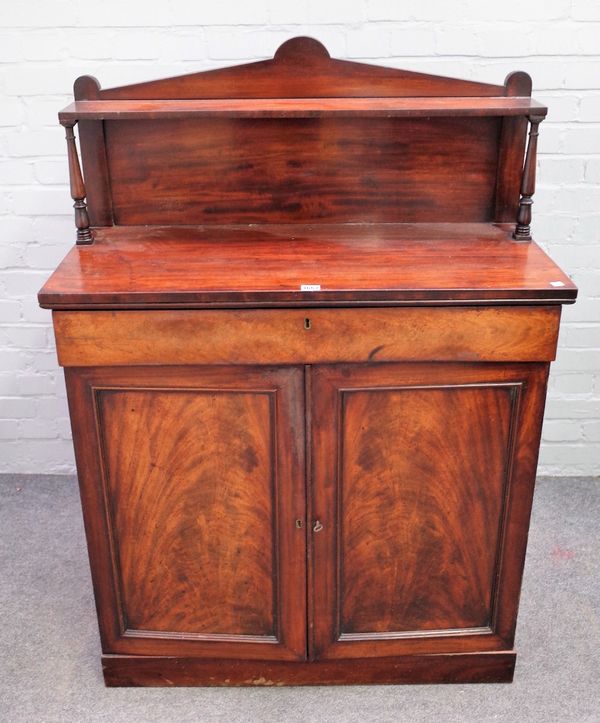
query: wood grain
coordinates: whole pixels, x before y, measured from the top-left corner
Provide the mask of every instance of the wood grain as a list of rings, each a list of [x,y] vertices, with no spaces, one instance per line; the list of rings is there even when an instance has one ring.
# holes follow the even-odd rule
[[[403,221],[417,218],[415,205],[435,219],[437,205],[456,194],[453,214],[467,213],[482,192],[495,196],[495,220],[514,221],[508,210],[514,206],[513,189],[508,188],[514,180],[523,129],[522,117],[533,112],[543,116],[548,109],[531,99],[531,80],[522,71],[510,74],[503,85],[480,83],[332,59],[324,46],[310,37],[288,39],[277,51],[273,59],[179,77],[106,89],[92,76],[81,76],[75,83],[75,102],[58,115],[63,124],[82,121],[82,157],[89,190],[90,215],[95,226],[112,224],[112,184],[118,184],[124,171],[123,192],[127,194],[130,171],[143,177],[150,171],[141,154],[130,150],[157,118],[162,122],[193,116],[210,120],[209,125],[168,125],[164,134],[157,130],[151,145],[159,170],[147,179],[151,188],[133,188],[129,200],[122,199],[128,212],[135,213],[137,201],[165,222],[178,214],[176,206],[183,203],[189,219],[180,207],[178,224],[193,222],[193,217],[205,216],[204,222],[214,223],[220,213],[225,223],[237,218],[253,220],[278,212],[282,220],[300,218],[299,209],[306,200],[304,218],[312,219],[349,218],[365,218],[361,202],[339,210],[327,208],[327,184],[308,199],[287,201],[281,196],[284,185],[296,196],[306,194],[311,155],[326,160],[336,143],[330,132],[316,136],[310,129],[324,127],[320,120],[331,119],[350,163],[360,144],[341,127],[353,118],[382,119],[384,128],[399,128],[408,142],[396,159],[381,133],[372,133],[369,126],[357,126],[359,135],[380,141],[379,153],[362,152],[357,159],[357,168],[368,168],[369,161],[388,178],[388,186],[375,197],[393,199],[391,209],[379,209],[378,215],[383,221],[396,206]],[[228,178],[252,182],[251,161],[225,157],[232,146],[227,139],[233,131],[239,141],[242,128],[252,127],[247,145],[251,148],[266,139],[265,150],[282,144],[274,137],[255,137],[257,123],[235,124],[239,118],[309,120],[291,161],[303,164],[302,172],[293,175],[289,168],[277,169],[277,182],[268,190],[264,180],[273,177],[257,164],[255,182],[262,186],[252,208],[237,208],[240,198],[235,189],[222,188],[205,178],[206,172],[222,159]],[[443,130],[453,119],[443,121],[440,132],[431,119],[440,116],[473,116],[474,122],[464,148],[455,147],[458,133]],[[498,133],[483,140],[478,116],[487,128],[495,115],[502,124],[498,173],[478,174],[478,165],[486,155],[488,167],[496,157]],[[429,197],[423,168],[444,174],[444,160],[435,160],[435,153],[452,153],[451,169],[457,171],[449,183],[441,182]],[[126,167],[107,169],[105,136],[118,136],[122,120],[133,122],[130,131],[136,136],[116,145],[113,156]],[[414,163],[398,166],[406,155],[411,157],[423,139],[405,124],[390,124],[391,119],[415,116],[421,119],[416,128],[425,132],[425,166],[417,156]],[[412,204],[409,191],[407,209],[398,204],[406,177],[425,187],[425,199],[420,203],[418,192]],[[186,174],[162,174],[177,154],[179,143],[187,134],[191,144],[182,152]],[[196,129],[214,152],[194,167],[194,152],[200,150]],[[223,207],[209,203],[204,214],[197,200],[203,200],[213,187]],[[382,183],[373,171],[363,179],[366,189],[358,187],[359,199],[371,185]],[[459,189],[467,179],[479,175],[479,181],[464,190],[461,204]],[[171,187],[186,180],[188,187],[178,196]],[[315,167],[313,174],[318,182],[323,176],[323,168]],[[162,181],[166,181],[163,200],[156,192]],[[217,164],[215,178],[220,182],[225,178]],[[381,168],[382,158],[394,161],[388,168]],[[140,208],[141,224],[151,220]],[[334,152],[330,169],[341,162]],[[178,137],[174,146],[169,127]],[[370,222],[378,211],[372,206]],[[123,214],[123,223],[133,223]],[[244,195],[246,207],[252,200]]]
[[[296,37],[288,40],[279,47],[272,59],[198,73],[114,88],[102,89],[94,78],[83,76],[75,82],[81,90],[77,98],[124,99],[250,98],[360,97],[447,96],[498,96],[504,94],[504,86],[457,79],[330,58],[328,51],[319,41],[308,37]]]
[[[517,71],[498,86],[332,59],[320,42],[296,37],[284,43],[268,61],[103,90],[90,75],[75,81],[75,104],[60,116],[69,131],[74,198],[84,204],[70,127],[81,118],[80,138],[94,243],[71,250],[39,294],[41,306],[53,309],[59,361],[64,367],[107,685],[285,685],[424,682],[495,682],[512,680],[515,658],[513,647],[549,364],[555,353],[561,303],[572,303],[578,290],[536,244],[513,242],[527,116],[540,119],[547,109],[531,99],[531,78]],[[533,186],[529,172],[521,205],[528,206]]]
[[[91,226],[113,226],[112,199],[110,193],[103,124],[99,121],[81,120],[77,125],[83,172],[85,180],[86,197]]]
[[[519,190],[523,166],[527,128],[527,120],[526,116],[516,117],[505,116],[502,120],[502,126],[499,144],[498,173],[496,187],[496,207],[494,218],[495,222],[515,223],[519,200]],[[510,73],[505,82],[505,94],[510,97],[531,97],[532,81],[529,75],[523,72]]]
[[[475,116],[524,116],[532,112],[543,114],[548,110],[543,105],[528,97],[500,97],[361,98],[282,98],[163,100],[86,100],[74,102],[59,112],[59,120],[62,124],[85,120],[143,120],[170,119],[190,117],[231,118],[294,118],[339,116],[344,117],[370,117]]]
[[[275,548],[277,517],[274,501],[275,485],[272,394],[229,391],[123,390],[98,390],[97,395],[109,500],[118,554],[124,621],[128,632],[137,631],[213,635],[277,637],[277,617]]]
[[[432,118],[426,123],[419,119],[349,118],[243,120],[234,118],[218,119],[146,120],[138,122],[114,120],[105,122],[105,135],[115,224],[122,225],[274,223],[313,222],[437,222],[492,221],[497,164],[498,119],[491,117],[473,118]]]
[[[515,226],[501,227],[489,224],[370,224],[274,225],[219,227],[118,227],[96,230],[93,246],[73,248],[39,293],[40,303],[47,308],[85,308],[185,306],[345,305],[399,303],[490,303],[573,302],[578,289],[535,243],[521,244],[510,239]],[[301,292],[301,284],[320,284],[321,291]]]
[[[134,311],[54,311],[53,316],[59,363],[64,366],[124,365],[139,364],[266,364],[411,361],[534,361],[551,360],[555,357],[560,308],[540,307],[439,308],[293,309],[195,311],[186,310]]]
[[[313,496],[310,514],[324,525],[322,531],[313,534],[311,573],[314,584],[314,629],[310,644],[311,659],[371,658],[386,655],[501,650],[512,646],[528,519],[543,408],[547,364],[384,365],[312,367],[312,446]]]
[[[203,657],[238,657],[254,659],[304,659],[306,655],[305,542],[304,528],[297,529],[295,519],[304,520],[305,506],[303,463],[304,441],[300,426],[303,404],[303,375],[301,369],[244,368],[142,368],[69,370],[67,383],[89,546],[104,652],[163,655],[180,652]]]
[[[231,686],[276,687],[287,685],[330,685],[426,683],[506,683],[512,681],[516,657],[514,651],[437,655],[414,655],[364,660],[358,664],[353,660],[297,662],[226,661],[176,657],[165,658],[138,656],[103,656],[102,663],[106,686],[144,686],[161,687],[184,686]]]
[[[510,429],[519,390],[518,385],[447,386],[439,388],[377,388],[341,391],[340,465],[338,483],[340,566],[339,573],[340,639],[350,640],[356,632],[365,639],[399,633],[489,628],[492,620],[493,587],[510,447]]]

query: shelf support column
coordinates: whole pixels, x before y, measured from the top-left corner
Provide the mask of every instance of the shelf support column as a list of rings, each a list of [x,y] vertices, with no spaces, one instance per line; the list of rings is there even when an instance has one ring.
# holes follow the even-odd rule
[[[521,241],[529,241],[532,239],[530,226],[532,218],[532,208],[533,202],[532,197],[535,191],[536,166],[537,158],[537,141],[539,133],[539,125],[545,116],[538,116],[532,115],[528,117],[530,125],[529,136],[522,176],[520,192],[520,199],[515,230],[513,234],[513,239]]]
[[[74,122],[65,124],[68,155],[70,186],[70,191],[74,204],[77,233],[76,243],[80,245],[93,243],[93,238],[88,215],[87,206],[85,201],[86,193],[84,182],[79,161],[74,132]]]

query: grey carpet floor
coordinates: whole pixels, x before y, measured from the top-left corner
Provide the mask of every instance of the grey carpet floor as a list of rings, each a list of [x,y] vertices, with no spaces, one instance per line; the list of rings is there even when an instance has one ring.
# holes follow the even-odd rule
[[[518,656],[515,683],[508,685],[377,686],[258,689],[175,688],[171,689],[104,688],[99,663],[99,643],[76,483],[72,477],[4,476],[0,476],[0,719],[1,723],[89,721],[184,721],[429,721],[600,721],[600,478],[541,479],[537,486],[517,637]]]

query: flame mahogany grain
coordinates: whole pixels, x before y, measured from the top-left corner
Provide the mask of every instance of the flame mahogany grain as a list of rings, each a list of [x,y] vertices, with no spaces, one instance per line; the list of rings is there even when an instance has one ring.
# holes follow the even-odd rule
[[[104,652],[150,655],[192,655],[249,659],[302,659],[306,658],[305,591],[306,539],[304,526],[296,529],[294,519],[305,520],[303,436],[294,433],[303,423],[303,372],[301,368],[233,367],[150,367],[66,369],[76,455]]]
[[[312,510],[325,526],[313,544],[312,575],[321,583],[315,587],[311,650],[314,658],[366,658],[410,653],[438,653],[511,649],[518,605],[514,593],[520,582],[546,386],[548,364],[390,364],[361,366],[341,365],[313,367],[313,487]]]
[[[529,237],[538,126],[547,109],[531,99],[531,78],[514,72],[499,86],[332,59],[323,45],[308,37],[286,41],[270,60],[104,90],[90,75],[75,81],[75,102],[58,115],[66,131],[80,245],[72,249],[38,295],[42,307],[53,309],[59,363],[64,366],[84,518],[101,638],[106,685],[272,685],[503,682],[512,680],[516,655],[513,646],[549,367],[556,347],[561,304],[574,302],[578,289]],[[83,175],[73,134],[77,123]],[[533,139],[524,158],[529,123]]]

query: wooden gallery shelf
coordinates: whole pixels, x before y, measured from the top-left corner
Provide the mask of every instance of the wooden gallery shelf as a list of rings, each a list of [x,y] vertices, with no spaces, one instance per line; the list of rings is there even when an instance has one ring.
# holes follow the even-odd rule
[[[71,104],[59,113],[59,120],[64,125],[83,120],[148,120],[199,117],[214,118],[255,118],[388,117],[469,116],[515,116],[533,114],[545,117],[548,108],[528,97],[468,97],[364,98],[344,97],[340,98],[252,98],[177,100],[114,100],[78,101]]]
[[[511,681],[515,663],[514,637],[549,367],[555,356],[562,304],[574,302],[578,289],[531,238],[537,135],[547,109],[531,99],[531,78],[517,71],[499,86],[336,60],[315,40],[299,37],[282,44],[272,60],[105,90],[87,75],[75,81],[75,102],[58,115],[66,133],[77,242],[38,294],[41,306],[52,309],[59,364],[64,367],[107,685],[276,685]]]

